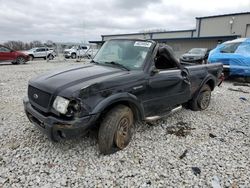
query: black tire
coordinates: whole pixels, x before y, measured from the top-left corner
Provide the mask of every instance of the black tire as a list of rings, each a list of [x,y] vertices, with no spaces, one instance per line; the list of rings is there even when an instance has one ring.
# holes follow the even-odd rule
[[[132,137],[133,131],[134,119],[132,110],[128,107],[124,105],[118,105],[111,109],[105,116],[102,122],[101,123],[98,135],[98,139],[99,149],[101,153],[106,154],[110,154],[123,149],[128,145]]]
[[[34,60],[34,56],[33,55],[29,55],[29,61],[33,61]]]
[[[72,59],[76,59],[76,53],[72,53],[71,56]]]
[[[192,99],[191,100],[188,105],[191,110],[198,111],[204,110],[209,106],[211,98],[211,89],[209,85],[205,84],[201,89],[198,94],[199,95],[197,95]]]
[[[26,62],[25,58],[23,57],[17,57],[16,62],[16,64],[25,64]]]

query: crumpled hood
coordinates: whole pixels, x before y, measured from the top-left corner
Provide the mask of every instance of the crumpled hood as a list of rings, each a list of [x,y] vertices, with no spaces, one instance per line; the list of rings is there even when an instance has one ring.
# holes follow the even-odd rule
[[[70,68],[68,67],[62,69],[50,72],[39,76],[29,81],[29,84],[41,90],[48,92],[52,94],[57,94],[58,91],[64,90],[73,86],[76,87],[78,86],[80,91],[81,88],[88,87],[89,85],[97,83],[106,79],[109,79],[115,76],[123,75],[129,73],[126,71],[111,67],[92,64],[86,64],[88,65],[74,66]]]

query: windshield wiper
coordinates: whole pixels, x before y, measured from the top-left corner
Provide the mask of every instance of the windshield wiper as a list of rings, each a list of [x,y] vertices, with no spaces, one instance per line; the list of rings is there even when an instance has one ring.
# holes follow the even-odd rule
[[[113,61],[109,61],[111,62],[105,62],[105,64],[108,64],[115,65],[127,70],[128,71],[130,71],[130,69],[123,65]]]
[[[92,63],[99,64],[99,62],[93,60],[93,59],[89,62]]]

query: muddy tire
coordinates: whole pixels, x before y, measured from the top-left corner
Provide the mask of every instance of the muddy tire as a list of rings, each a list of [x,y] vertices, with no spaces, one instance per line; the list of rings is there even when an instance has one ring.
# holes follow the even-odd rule
[[[189,103],[189,107],[191,110],[198,111],[204,110],[209,106],[211,98],[211,89],[209,85],[205,84],[201,89],[198,95],[195,96]]]
[[[132,137],[133,131],[134,119],[132,110],[128,107],[124,105],[118,105],[111,109],[105,116],[102,122],[101,123],[98,135],[98,139],[99,149],[101,153],[106,154],[110,154],[123,149],[128,145]]]

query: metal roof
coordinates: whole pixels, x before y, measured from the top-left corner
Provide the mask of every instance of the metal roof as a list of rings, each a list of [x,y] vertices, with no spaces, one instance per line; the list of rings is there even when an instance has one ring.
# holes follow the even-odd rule
[[[196,19],[212,18],[219,17],[230,16],[234,16],[241,15],[250,14],[250,12],[242,12],[240,13],[234,13],[226,14],[216,15],[208,16],[200,17],[196,17]]]
[[[117,34],[105,35],[101,35],[102,37],[117,36],[125,36],[134,35],[149,34],[153,34],[164,33],[168,33],[183,32],[191,32],[196,30],[194,29],[190,29],[186,30],[179,30],[167,31],[153,32],[141,32],[135,33],[121,34]]]

